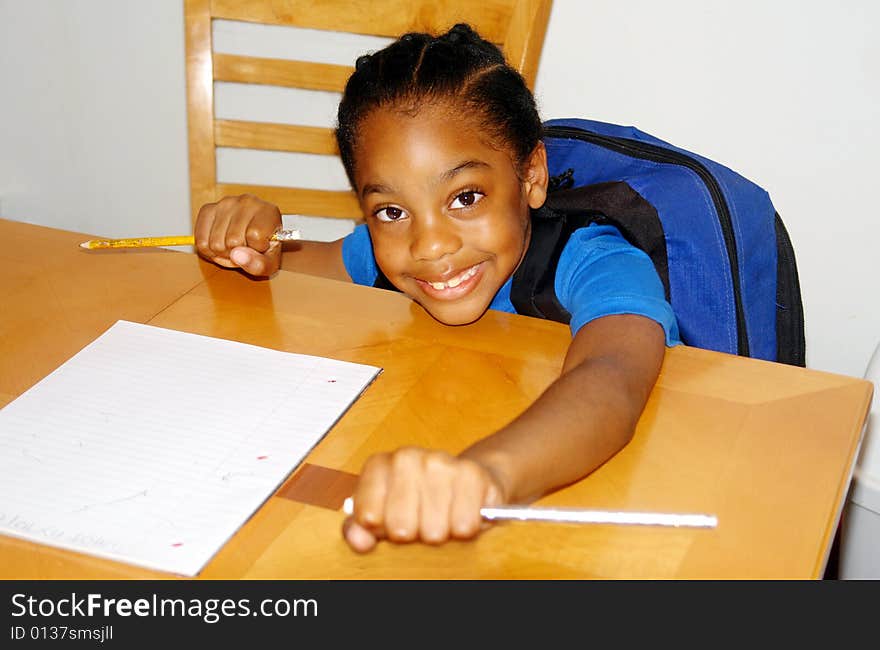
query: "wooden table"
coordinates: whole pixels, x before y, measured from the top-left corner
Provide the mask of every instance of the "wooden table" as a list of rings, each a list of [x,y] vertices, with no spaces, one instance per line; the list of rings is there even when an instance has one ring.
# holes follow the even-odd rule
[[[76,245],[87,236],[0,219],[0,236],[8,255],[0,271],[0,404],[8,403],[120,318],[288,351],[314,354],[383,367],[384,371],[281,488],[221,550],[199,576],[206,579],[491,578],[553,579],[586,578],[816,578],[822,575],[851,476],[873,385],[864,380],[684,347],[671,348],[631,444],[589,477],[538,502],[546,505],[623,510],[713,513],[720,519],[717,529],[515,523],[496,525],[472,542],[452,542],[439,547],[382,543],[371,554],[355,555],[342,541],[339,505],[368,454],[406,444],[440,447],[454,453],[503,424],[524,408],[557,376],[570,336],[565,325],[491,311],[475,325],[444,327],[399,294],[282,271],[269,281],[252,281],[238,272],[221,270],[188,254],[156,250],[85,252]],[[0,578],[174,578],[168,575],[7,537],[0,537]]]

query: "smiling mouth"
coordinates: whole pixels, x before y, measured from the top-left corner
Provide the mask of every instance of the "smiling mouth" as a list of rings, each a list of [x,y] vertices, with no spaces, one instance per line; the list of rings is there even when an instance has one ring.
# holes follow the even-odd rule
[[[437,282],[423,281],[437,291],[442,291],[454,288],[465,282],[476,275],[480,264],[476,264],[458,275],[446,281]]]

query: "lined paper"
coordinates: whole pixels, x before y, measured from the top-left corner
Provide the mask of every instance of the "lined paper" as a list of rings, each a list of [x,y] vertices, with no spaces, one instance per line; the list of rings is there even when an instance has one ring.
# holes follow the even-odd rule
[[[0,411],[0,533],[186,576],[194,576],[277,488],[376,377],[381,368],[276,350],[124,321],[118,322],[60,367]]]

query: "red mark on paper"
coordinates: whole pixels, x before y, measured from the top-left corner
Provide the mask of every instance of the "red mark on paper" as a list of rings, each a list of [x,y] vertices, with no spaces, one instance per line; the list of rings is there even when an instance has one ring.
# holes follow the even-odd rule
[[[178,543],[173,543],[171,546],[176,548],[179,547],[183,546],[183,543],[177,542]]]
[[[257,460],[264,460],[268,458],[270,456],[266,455],[262,455],[257,457]]]

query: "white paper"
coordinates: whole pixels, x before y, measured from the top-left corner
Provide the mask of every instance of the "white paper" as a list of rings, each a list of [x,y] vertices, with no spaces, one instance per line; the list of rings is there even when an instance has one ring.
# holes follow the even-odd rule
[[[120,320],[83,350],[0,411],[0,533],[188,576],[195,576],[232,535],[268,499],[381,370],[375,367],[274,350]]]

